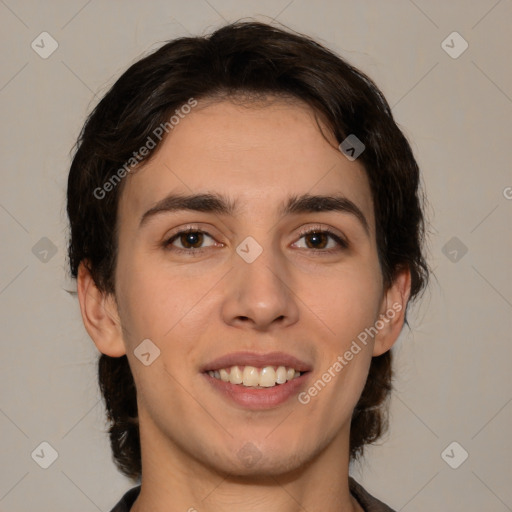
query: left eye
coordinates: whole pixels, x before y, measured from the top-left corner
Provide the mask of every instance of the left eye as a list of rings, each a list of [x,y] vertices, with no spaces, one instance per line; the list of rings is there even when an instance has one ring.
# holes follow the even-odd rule
[[[347,243],[340,237],[334,233],[328,230],[314,229],[305,232],[301,234],[301,238],[307,240],[305,249],[327,249],[328,251],[333,249],[336,250],[336,246],[340,246],[343,248],[347,248]],[[327,247],[329,238],[334,241],[334,245]]]

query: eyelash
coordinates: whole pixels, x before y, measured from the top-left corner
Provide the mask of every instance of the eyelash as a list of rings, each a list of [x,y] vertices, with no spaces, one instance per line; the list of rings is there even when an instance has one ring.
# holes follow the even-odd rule
[[[339,247],[335,249],[308,249],[315,253],[323,253],[332,254],[349,248],[349,243],[330,229],[325,227],[315,226],[301,230],[299,234],[299,239],[309,234],[326,234],[338,243]],[[194,256],[199,255],[210,248],[210,247],[196,249],[183,249],[174,247],[170,250],[169,248],[174,240],[187,233],[201,233],[213,238],[209,233],[193,226],[190,226],[174,234],[163,243],[163,247],[174,252],[186,254],[193,257]]]

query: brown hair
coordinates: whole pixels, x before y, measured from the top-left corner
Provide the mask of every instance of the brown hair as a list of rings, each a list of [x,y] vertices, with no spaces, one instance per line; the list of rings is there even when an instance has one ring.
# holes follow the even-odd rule
[[[419,182],[419,170],[408,142],[394,121],[390,107],[376,85],[365,75],[325,47],[306,36],[259,22],[237,22],[223,27],[205,37],[186,37],[173,40],[131,66],[115,83],[90,114],[79,136],[68,179],[67,208],[70,224],[70,235],[68,253],[71,275],[76,278],[79,264],[85,262],[99,290],[115,296],[114,274],[117,246],[117,208],[124,181],[107,192],[99,194],[98,190],[121,169],[171,115],[191,99],[244,95],[281,95],[296,98],[308,104],[325,120],[339,143],[353,133],[367,146],[359,157],[369,178],[375,214],[378,254],[386,289],[391,284],[396,273],[405,267],[410,269],[412,281],[410,299],[417,297],[427,284],[429,272],[423,253],[424,221]],[[102,354],[99,359],[98,376],[110,424],[109,435],[115,463],[125,475],[135,480],[141,476],[141,458],[135,383],[126,356],[115,358]],[[376,441],[387,428],[386,400],[392,388],[392,355],[390,351],[372,359],[367,382],[351,419],[350,460],[363,454],[364,445]],[[144,162],[156,152],[161,142],[157,141],[156,146],[140,161]]]

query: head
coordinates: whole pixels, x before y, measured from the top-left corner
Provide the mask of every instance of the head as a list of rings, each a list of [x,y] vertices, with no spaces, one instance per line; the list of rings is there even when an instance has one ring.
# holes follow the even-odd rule
[[[350,429],[348,453],[351,460],[363,454],[364,446],[379,439],[386,428],[386,404],[392,385],[392,347],[407,319],[407,308],[426,286],[429,271],[422,251],[424,232],[419,170],[407,140],[395,122],[386,100],[371,79],[324,47],[307,37],[260,23],[234,23],[207,36],[175,39],[129,67],[89,115],[80,135],[69,174],[67,210],[70,222],[69,259],[72,276],[89,276],[90,288],[82,287],[81,304],[85,325],[101,352],[98,376],[110,423],[110,439],[115,462],[124,474],[135,479],[141,475],[140,419],[166,435],[182,450],[232,472],[236,467],[236,454],[250,439],[262,457],[262,473],[280,465],[290,468],[320,453],[345,428]],[[290,352],[308,360],[316,374],[308,389],[331,368],[329,381],[294,404],[293,419],[268,434],[285,417],[279,408],[255,417],[233,434],[228,426],[247,417],[235,407],[213,418],[221,402],[209,411],[200,371],[213,358],[238,350]],[[307,195],[345,196],[341,210],[319,207],[299,208],[285,216],[278,214],[282,201]],[[204,211],[154,212],[154,205],[170,194],[212,194],[200,202]],[[151,339],[161,355],[148,367],[133,353],[144,339]],[[199,240],[176,233],[187,228],[208,233],[199,238],[204,249],[198,257],[175,251]],[[347,159],[338,146],[352,134],[366,146],[356,160]],[[262,251],[250,264],[236,250],[249,235]],[[310,244],[312,236],[300,232],[303,226],[321,231],[328,226],[336,237],[319,236],[329,249]],[[337,371],[336,358],[351,349],[355,340],[360,350]],[[220,207],[217,195],[238,205],[233,216]],[[280,451],[285,438],[291,453]],[[85,314],[87,300],[93,313]]]

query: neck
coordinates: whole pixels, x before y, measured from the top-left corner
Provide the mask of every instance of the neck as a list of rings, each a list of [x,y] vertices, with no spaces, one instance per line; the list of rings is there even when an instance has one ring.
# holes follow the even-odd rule
[[[348,429],[330,442],[305,464],[269,474],[269,470],[242,475],[229,474],[191,456],[172,443],[158,436],[158,432],[147,424],[141,431],[142,462],[143,474],[140,494],[130,512],[184,512],[211,512],[236,508],[253,512],[302,512],[306,510],[321,510],[325,512],[365,512],[350,493],[348,482]]]

